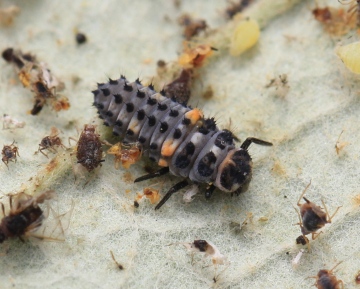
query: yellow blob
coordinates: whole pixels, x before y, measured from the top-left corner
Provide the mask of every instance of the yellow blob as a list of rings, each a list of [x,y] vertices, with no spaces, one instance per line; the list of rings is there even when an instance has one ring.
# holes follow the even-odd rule
[[[360,74],[360,42],[355,42],[350,44],[338,47],[336,50],[336,53],[343,62],[348,69],[354,73],[359,74]]]
[[[158,165],[162,167],[166,167],[169,166],[167,161],[165,159],[161,159],[158,161]]]
[[[237,56],[241,54],[252,47],[257,43],[260,36],[260,29],[257,21],[251,19],[242,22],[237,26],[232,36],[230,44],[230,54],[233,56]]]
[[[190,111],[189,111],[185,114],[185,118],[190,119],[192,125],[195,125],[197,121],[204,117],[202,111],[197,108],[195,108]]]

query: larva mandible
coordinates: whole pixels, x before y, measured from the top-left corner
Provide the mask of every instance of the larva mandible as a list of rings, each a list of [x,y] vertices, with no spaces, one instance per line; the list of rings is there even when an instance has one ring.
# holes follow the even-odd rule
[[[214,118],[204,118],[202,112],[197,108],[192,108],[166,97],[164,92],[157,93],[152,85],[143,86],[139,79],[131,83],[122,75],[118,80],[109,79],[109,83],[99,83],[97,89],[92,92],[94,96],[94,105],[97,109],[100,118],[104,120],[104,124],[113,128],[113,134],[120,137],[124,143],[130,143],[139,142],[144,155],[156,162],[162,167],[159,171],[146,175],[135,180],[137,182],[152,178],[169,173],[185,179],[172,187],[154,209],[159,209],[174,193],[192,183],[199,184],[204,183],[209,184],[204,195],[209,199],[217,186],[222,192],[239,193],[246,190],[252,176],[252,160],[247,150],[251,143],[267,146],[271,147],[272,143],[251,137],[246,139],[238,149],[235,148],[233,136],[229,130],[221,130],[217,127]]]

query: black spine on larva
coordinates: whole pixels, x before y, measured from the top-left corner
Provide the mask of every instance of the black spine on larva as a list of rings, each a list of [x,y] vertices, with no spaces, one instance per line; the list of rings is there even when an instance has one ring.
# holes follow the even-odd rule
[[[99,84],[97,89],[93,91],[94,99],[94,105],[98,111],[99,117],[103,119],[106,124],[113,128],[113,133],[121,138],[124,143],[138,142],[141,147],[143,154],[164,167],[168,166],[172,174],[189,178],[195,182],[212,183],[216,180],[220,164],[224,161],[229,151],[234,150],[234,143],[232,133],[226,130],[219,130],[213,118],[204,119],[200,111],[179,103],[155,91],[152,85],[145,87],[138,81],[130,83],[123,76],[116,80],[111,80],[107,83]]]

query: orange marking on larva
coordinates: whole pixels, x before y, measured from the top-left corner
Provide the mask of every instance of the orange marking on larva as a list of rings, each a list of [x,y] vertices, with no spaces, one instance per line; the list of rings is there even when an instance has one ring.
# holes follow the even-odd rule
[[[164,159],[161,158],[158,162],[158,165],[163,167],[167,167],[168,166],[168,162]]]
[[[131,122],[128,128],[129,129],[133,131],[134,131],[134,133],[140,132],[139,131],[139,122],[137,121],[133,121],[135,122]]]
[[[165,141],[162,147],[161,151],[161,155],[165,157],[169,157],[172,156],[175,151],[176,147],[174,144],[171,140],[167,140],[169,141]]]
[[[199,121],[202,117],[203,119],[203,115],[202,111],[197,108],[195,108],[185,114],[185,117],[188,119],[190,119],[192,125],[195,125],[197,121]]]

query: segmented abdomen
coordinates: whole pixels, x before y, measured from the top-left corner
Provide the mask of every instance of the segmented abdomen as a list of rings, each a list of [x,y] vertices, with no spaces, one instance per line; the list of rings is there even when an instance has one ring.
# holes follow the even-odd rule
[[[202,112],[198,109],[188,107],[168,98],[162,93],[157,93],[152,86],[145,87],[137,80],[130,84],[123,76],[119,79],[103,84],[98,84],[98,89],[94,91],[94,104],[97,108],[100,118],[104,119],[104,124],[113,127],[113,134],[119,136],[124,143],[130,143],[139,142],[144,155],[164,167],[169,167],[171,173],[178,176],[188,177],[195,182],[215,182],[218,168],[227,155],[228,151],[234,149],[234,143],[231,131],[218,129],[213,118],[204,119]]]

